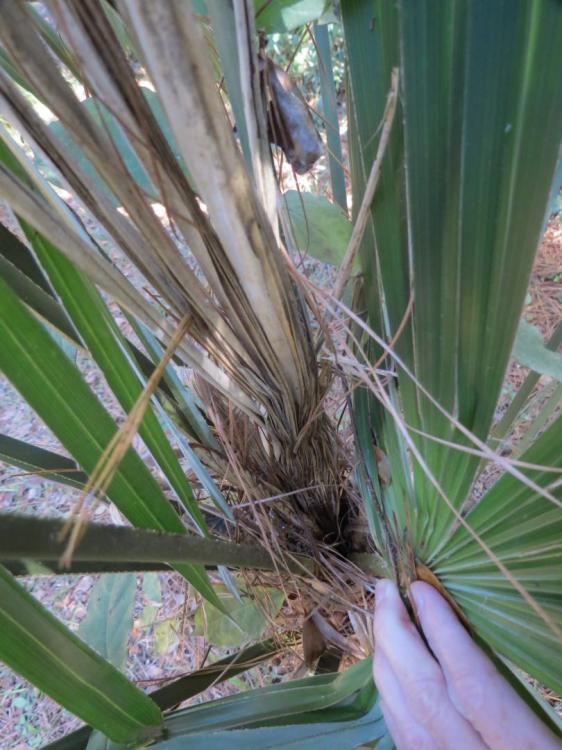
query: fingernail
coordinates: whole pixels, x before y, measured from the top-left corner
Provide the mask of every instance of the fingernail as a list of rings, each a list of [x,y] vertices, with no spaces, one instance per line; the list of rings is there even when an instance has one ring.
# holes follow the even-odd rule
[[[387,598],[389,593],[391,593],[392,587],[393,585],[391,581],[387,579],[381,579],[377,581],[375,589],[375,600],[376,604],[380,604]]]
[[[425,605],[425,599],[422,586],[419,586],[414,583],[410,588],[411,593],[415,603],[417,612],[421,614]]]

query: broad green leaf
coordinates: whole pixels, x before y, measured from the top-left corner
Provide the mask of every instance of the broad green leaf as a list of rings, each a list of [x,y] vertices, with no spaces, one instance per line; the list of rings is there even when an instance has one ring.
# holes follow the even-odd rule
[[[158,574],[147,574],[143,576],[142,589],[143,593],[150,602],[159,606],[162,602],[162,595],[160,577]]]
[[[160,711],[154,702],[131,683],[117,670],[71,632],[21,587],[4,569],[0,567],[0,627],[2,634],[0,641],[0,658],[13,669],[69,710],[113,739],[122,742],[154,735],[161,723]]]
[[[562,382],[562,354],[549,350],[545,345],[540,331],[526,320],[522,319],[514,342],[513,357],[523,365],[542,375],[547,375]]]
[[[151,626],[154,624],[158,611],[159,607],[151,604],[144,607],[138,621],[139,627],[143,628],[146,627]]]
[[[196,634],[205,635],[208,641],[217,647],[233,647],[240,646],[252,640],[257,640],[268,626],[276,617],[283,603],[284,597],[283,592],[270,588],[253,587],[250,591],[241,589],[241,601],[236,600],[222,587],[216,587],[222,602],[230,617],[225,615],[202,603],[195,613]]]
[[[79,489],[83,487],[87,479],[86,475],[81,471],[73,460],[42,448],[6,435],[0,435],[0,460],[20,468],[28,472],[41,475],[46,479],[59,482]]]
[[[91,473],[104,449],[115,433],[116,427],[112,419],[86,384],[77,368],[71,363],[0,278],[0,367],[26,400],[45,422],[86,473]],[[108,489],[108,496],[134,525],[146,528],[158,528],[180,533],[184,530],[183,525],[148,469],[135,452],[129,448]],[[202,567],[189,565],[178,568],[195,587],[218,605],[218,601]]]
[[[342,210],[338,205],[329,202],[325,197],[309,193],[293,191],[287,191],[284,195],[296,244],[299,250],[306,252],[322,262],[337,266],[341,263],[351,236],[352,226]]]
[[[269,33],[291,31],[305,24],[320,19],[329,8],[329,0],[254,0],[254,6],[256,10],[255,20],[257,29],[262,29]]]
[[[126,664],[128,639],[132,629],[133,619],[133,611],[136,589],[136,576],[132,574],[116,574],[101,576],[90,592],[86,617],[80,625],[78,633],[83,640],[118,669],[123,670]]]
[[[291,31],[307,23],[321,19],[330,8],[329,0],[254,0],[256,28],[270,33]],[[209,16],[209,9],[205,0],[191,0],[194,12],[203,16]]]
[[[97,581],[90,593],[86,618],[81,623],[78,632],[79,636],[98,653],[122,672],[125,668],[129,635],[132,629],[133,619],[133,611],[136,589],[136,576],[132,574],[104,575]],[[113,743],[99,731],[94,731],[88,740],[87,750],[110,750]]]
[[[177,642],[179,631],[180,622],[176,620],[167,619],[155,624],[154,631],[155,651],[161,656],[165,654],[169,651],[173,644]]]

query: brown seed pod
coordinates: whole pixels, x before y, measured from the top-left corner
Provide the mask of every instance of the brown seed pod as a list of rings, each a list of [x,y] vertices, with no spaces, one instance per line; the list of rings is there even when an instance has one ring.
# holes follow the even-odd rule
[[[374,446],[375,456],[376,456],[377,468],[380,482],[382,486],[387,486],[391,484],[392,480],[391,466],[388,458],[384,452],[377,446]]]
[[[310,170],[323,153],[323,144],[304,100],[297,87],[288,74],[273,62],[270,58],[266,57],[264,61],[264,72],[269,101],[268,113],[269,123],[269,135],[271,143],[280,146],[293,169],[299,174],[303,174]]]
[[[327,647],[326,641],[313,619],[310,617],[303,623],[303,645],[304,659],[306,664],[310,669],[314,666]]]

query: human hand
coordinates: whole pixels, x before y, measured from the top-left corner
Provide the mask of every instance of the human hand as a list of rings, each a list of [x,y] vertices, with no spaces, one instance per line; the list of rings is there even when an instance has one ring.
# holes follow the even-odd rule
[[[423,582],[414,582],[410,589],[424,634],[435,657],[430,652],[412,623],[395,584],[389,580],[380,580],[376,587],[374,629],[375,641],[374,676],[381,698],[381,707],[389,730],[399,750],[561,750],[562,744],[538,718],[496,669],[492,663],[470,637],[448,604],[432,586]]]

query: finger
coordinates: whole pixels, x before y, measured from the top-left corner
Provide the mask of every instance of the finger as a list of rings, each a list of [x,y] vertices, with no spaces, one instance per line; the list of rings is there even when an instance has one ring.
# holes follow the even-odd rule
[[[561,744],[503,678],[488,658],[474,642],[442,596],[431,586],[423,582],[417,582],[411,585],[411,591],[424,633],[444,672],[448,692],[455,706],[480,734],[492,750],[516,750],[520,748],[540,748],[544,750],[560,750]]]
[[[404,742],[400,734],[398,722],[396,718],[395,718],[387,704],[382,700],[380,700],[380,707],[388,733],[394,744],[396,750],[407,750]]]
[[[476,732],[454,706],[449,696],[444,676],[439,665],[429,652],[409,617],[395,584],[390,581],[382,581],[377,584],[375,606],[374,630],[376,647],[375,652],[382,651],[388,661],[404,695],[406,706],[414,721],[425,729],[440,748],[462,748],[466,750],[484,750],[485,746]]]
[[[388,661],[381,649],[376,649],[374,660],[374,672],[375,682],[381,696],[381,708],[388,729],[398,749],[398,750],[437,750],[437,746],[425,729],[414,720],[407,707],[405,697]]]

